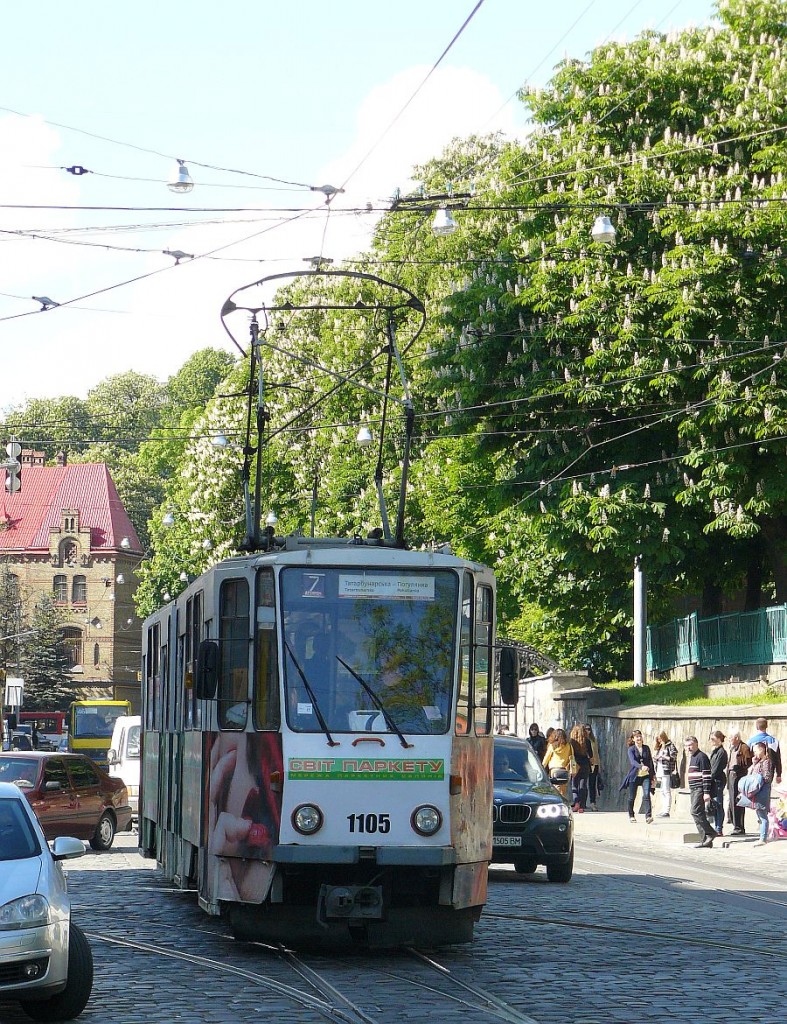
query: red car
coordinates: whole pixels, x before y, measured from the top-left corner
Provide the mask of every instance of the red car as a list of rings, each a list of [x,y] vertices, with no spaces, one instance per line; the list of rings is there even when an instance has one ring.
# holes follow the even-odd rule
[[[132,814],[126,785],[119,779],[113,778],[86,756],[77,754],[30,751],[0,753],[0,782],[12,782],[25,794],[39,821],[47,840],[66,835],[88,840],[94,850],[106,850],[111,847],[117,831],[131,831]]]

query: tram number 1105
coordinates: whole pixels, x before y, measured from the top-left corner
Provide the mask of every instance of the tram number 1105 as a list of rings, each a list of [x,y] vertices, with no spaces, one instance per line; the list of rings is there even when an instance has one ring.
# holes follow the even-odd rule
[[[384,834],[390,832],[391,825],[389,813],[356,813],[348,815],[349,829],[351,833],[361,833],[370,834],[378,832]]]

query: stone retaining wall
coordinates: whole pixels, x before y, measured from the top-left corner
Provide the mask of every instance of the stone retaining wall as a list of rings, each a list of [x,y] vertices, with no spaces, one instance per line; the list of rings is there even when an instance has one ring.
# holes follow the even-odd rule
[[[560,726],[568,731],[576,723],[590,723],[599,742],[602,771],[606,784],[602,805],[608,809],[624,809],[626,794],[618,792],[621,781],[628,771],[627,738],[635,728],[641,730],[645,742],[653,749],[656,735],[664,730],[678,747],[681,778],[685,780],[683,741],[687,735],[696,735],[702,750],[709,752],[709,733],[719,728],[728,738],[732,731],[739,730],[746,741],[756,731],[755,720],[762,715],[769,719],[769,731],[787,748],[787,704],[759,705],[755,702],[744,705],[685,707],[656,705],[633,707],[614,704],[617,692],[593,688],[582,673],[556,673],[520,682],[520,700],[509,722],[510,731],[526,738],[529,723],[536,720],[544,732],[548,726]]]

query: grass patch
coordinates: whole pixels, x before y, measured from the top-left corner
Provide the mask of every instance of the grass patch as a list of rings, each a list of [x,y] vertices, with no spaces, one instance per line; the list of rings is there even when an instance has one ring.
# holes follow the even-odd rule
[[[618,681],[602,684],[595,684],[603,688],[619,690],[622,705],[666,705],[695,706],[760,705],[786,703],[787,699],[783,693],[764,692],[755,696],[723,697],[706,697],[705,683],[697,678],[692,680],[662,681],[649,683],[644,686],[635,687],[633,681]]]

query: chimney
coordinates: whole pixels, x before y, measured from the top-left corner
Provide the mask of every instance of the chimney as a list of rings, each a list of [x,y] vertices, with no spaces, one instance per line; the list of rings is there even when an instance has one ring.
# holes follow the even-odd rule
[[[62,450],[57,453],[56,458],[56,462],[57,466],[65,466],[67,463],[67,455],[65,451]]]

